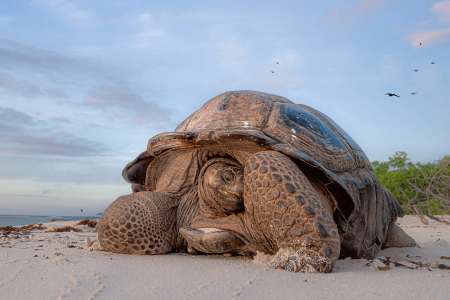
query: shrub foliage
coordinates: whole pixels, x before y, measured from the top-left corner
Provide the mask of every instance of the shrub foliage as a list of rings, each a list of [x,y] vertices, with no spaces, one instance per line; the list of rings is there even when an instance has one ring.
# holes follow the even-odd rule
[[[427,215],[432,216],[435,214],[450,214],[450,156],[446,156],[432,163],[423,164],[419,163],[412,163],[405,152],[397,151],[394,156],[383,162],[377,161],[372,162],[373,169],[381,184],[390,190],[405,210],[406,213],[412,213],[422,211]]]

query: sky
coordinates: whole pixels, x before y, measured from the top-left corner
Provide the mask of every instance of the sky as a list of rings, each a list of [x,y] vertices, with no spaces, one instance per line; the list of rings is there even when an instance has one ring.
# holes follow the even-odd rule
[[[413,162],[431,162],[450,153],[450,1],[373,0],[319,1],[160,1],[106,0],[19,0],[0,2],[0,171],[0,214],[71,215],[96,215],[118,197],[132,192],[130,186],[121,176],[122,168],[146,148],[147,140],[160,133],[174,131],[175,127],[208,100],[226,91],[239,90],[254,90],[283,96],[297,103],[305,104],[325,113],[344,129],[362,148],[370,160],[385,161],[397,151],[406,151]],[[401,97],[387,97],[385,93],[395,93]]]

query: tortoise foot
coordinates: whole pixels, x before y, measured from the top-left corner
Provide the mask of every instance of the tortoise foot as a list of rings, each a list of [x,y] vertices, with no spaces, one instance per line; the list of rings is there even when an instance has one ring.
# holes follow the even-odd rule
[[[328,273],[332,272],[334,265],[333,260],[318,252],[307,249],[300,250],[288,249],[280,249],[271,259],[271,266],[278,269],[284,269],[292,272],[309,273]]]
[[[231,232],[214,228],[203,228],[183,227],[179,229],[181,235],[185,238],[188,243],[188,254],[190,249],[196,255],[195,250],[205,253],[220,253],[235,252],[241,254],[246,254],[246,246],[242,239],[235,234]]]

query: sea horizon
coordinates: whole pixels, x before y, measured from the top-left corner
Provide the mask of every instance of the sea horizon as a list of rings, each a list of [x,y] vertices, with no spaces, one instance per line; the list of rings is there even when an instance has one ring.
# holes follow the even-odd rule
[[[65,220],[70,221],[83,220],[88,218],[91,219],[98,219],[102,216],[99,215],[95,216],[72,216],[50,215],[14,215],[10,214],[4,215],[0,215],[0,227],[9,226],[21,226],[33,224],[38,223],[44,223],[48,222],[53,219],[58,220]]]

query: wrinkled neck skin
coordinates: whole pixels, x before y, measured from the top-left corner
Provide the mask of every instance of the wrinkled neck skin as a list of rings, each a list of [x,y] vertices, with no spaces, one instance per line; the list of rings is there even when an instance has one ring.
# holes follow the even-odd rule
[[[267,253],[274,253],[270,244],[263,235],[263,231],[256,228],[247,212],[242,210],[231,213],[227,212],[220,207],[220,200],[216,206],[210,205],[201,200],[202,195],[199,191],[199,179],[200,171],[207,161],[215,157],[226,157],[235,159],[239,164],[244,165],[251,154],[262,150],[256,147],[235,149],[225,149],[217,147],[206,148],[195,148],[172,151],[161,156],[150,165],[147,172],[146,186],[147,190],[170,193],[177,196],[179,203],[177,207],[174,242],[174,250],[179,251],[186,249],[187,243],[180,235],[179,228],[187,226],[198,228],[215,228],[229,231],[238,235],[247,245],[250,251],[254,253],[258,250]]]
[[[186,241],[182,237],[179,232],[179,228],[187,226],[191,226],[196,217],[199,213],[198,189],[195,185],[186,193],[180,196],[179,204],[177,208],[176,218],[175,237],[175,249],[178,251],[185,249],[187,245]]]

